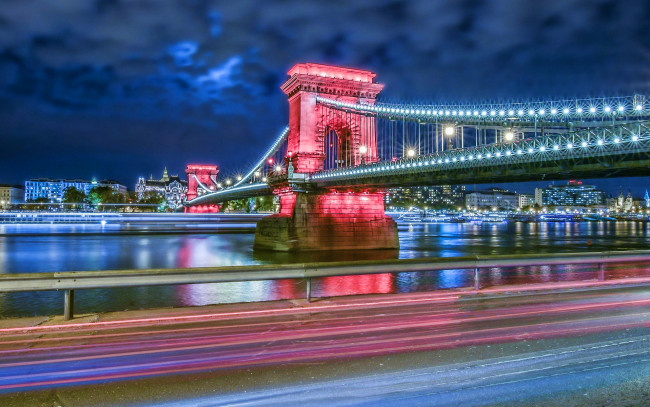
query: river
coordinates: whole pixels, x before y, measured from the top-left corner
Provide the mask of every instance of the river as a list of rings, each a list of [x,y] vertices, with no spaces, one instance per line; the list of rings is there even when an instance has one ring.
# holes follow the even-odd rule
[[[377,251],[297,254],[261,253],[252,251],[255,221],[240,219],[234,221],[219,223],[186,223],[125,225],[0,225],[0,273],[25,273],[63,271],[224,266],[315,261],[332,261],[386,258],[449,257],[477,254],[551,253],[614,250],[646,249],[650,243],[650,222],[568,222],[528,223],[514,222],[489,224],[461,223],[399,223],[400,251]],[[86,290],[76,290],[76,313],[97,312],[176,306],[194,306],[222,303],[304,298],[304,285],[290,280]],[[448,270],[425,273],[402,273],[318,279],[312,286],[313,296],[328,296],[364,293],[390,293],[420,291],[471,286],[472,274],[467,270]],[[596,270],[590,266],[559,266],[485,270],[483,286],[513,283],[549,282],[595,278]],[[62,314],[62,292],[29,292],[25,293],[0,293],[0,317]],[[609,267],[607,273],[625,276],[650,275],[650,270],[643,267]]]

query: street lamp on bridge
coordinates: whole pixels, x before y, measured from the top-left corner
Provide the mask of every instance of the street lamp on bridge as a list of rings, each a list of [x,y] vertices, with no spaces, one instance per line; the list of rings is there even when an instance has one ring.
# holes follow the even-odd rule
[[[444,134],[447,136],[451,136],[455,135],[456,131],[455,126],[449,125],[447,126],[446,126],[444,130]]]
[[[456,136],[456,126],[454,125],[448,125],[444,127],[444,135],[448,137],[447,142],[447,149],[450,150],[453,148],[452,139],[452,137]]]
[[[361,156],[361,164],[364,164],[365,159],[365,155],[366,155],[368,151],[367,146],[363,145],[362,144],[359,148],[359,152]]]

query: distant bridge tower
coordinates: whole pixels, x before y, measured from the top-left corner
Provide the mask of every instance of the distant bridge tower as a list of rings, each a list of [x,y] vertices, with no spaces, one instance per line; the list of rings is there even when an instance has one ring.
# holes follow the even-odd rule
[[[329,188],[325,190],[313,190],[305,181],[310,174],[323,170],[327,151],[326,141],[332,133],[336,133],[337,153],[336,160],[344,162],[348,166],[378,161],[375,119],[358,113],[345,113],[331,109],[317,101],[318,96],[346,103],[374,105],[377,95],[383,88],[383,84],[374,83],[375,74],[369,71],[308,63],[296,65],[288,71],[289,78],[281,87],[289,99],[289,129],[285,171],[282,176],[269,178],[273,193],[280,199],[280,213],[263,218],[257,225],[254,248],[282,251],[395,249],[399,247],[396,222],[384,213],[384,191],[380,189],[357,188]]]
[[[206,193],[214,192],[217,188],[217,176],[219,171],[217,165],[206,165],[188,164],[185,170],[188,177],[188,188],[185,200],[190,201]],[[218,212],[220,208],[216,205],[200,205],[189,207],[189,212],[205,213]],[[188,209],[186,206],[186,212]]]

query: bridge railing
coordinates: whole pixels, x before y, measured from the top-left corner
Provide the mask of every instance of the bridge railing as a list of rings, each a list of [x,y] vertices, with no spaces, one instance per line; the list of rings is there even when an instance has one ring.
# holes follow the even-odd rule
[[[64,290],[64,319],[72,319],[74,311],[74,290],[87,289],[208,283],[239,282],[286,279],[306,280],[306,300],[311,301],[311,278],[391,273],[420,272],[460,269],[473,270],[473,289],[480,290],[480,270],[488,268],[588,264],[598,265],[598,280],[604,280],[604,265],[610,263],[650,263],[650,251],[623,251],[621,252],[597,252],[529,255],[501,255],[393,260],[314,263],[279,265],[264,265],[197,268],[90,271],[14,274],[0,275],[0,292],[12,292]]]

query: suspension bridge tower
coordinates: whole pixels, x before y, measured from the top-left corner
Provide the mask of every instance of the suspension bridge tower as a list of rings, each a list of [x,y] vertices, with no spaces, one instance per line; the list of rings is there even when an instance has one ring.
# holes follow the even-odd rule
[[[338,187],[325,190],[314,189],[307,181],[310,175],[324,169],[327,164],[337,166],[354,166],[378,161],[377,148],[377,134],[374,117],[352,112],[344,112],[328,108],[325,104],[318,103],[319,97],[346,103],[374,105],[377,95],[385,86],[374,82],[375,74],[369,71],[317,64],[305,63],[296,65],[288,71],[289,79],[281,86],[289,100],[289,130],[284,168],[281,174],[269,174],[269,182],[280,203],[280,212],[264,218],[257,225],[254,248],[281,251],[392,249],[399,248],[396,222],[384,213],[384,191],[380,189]]]

